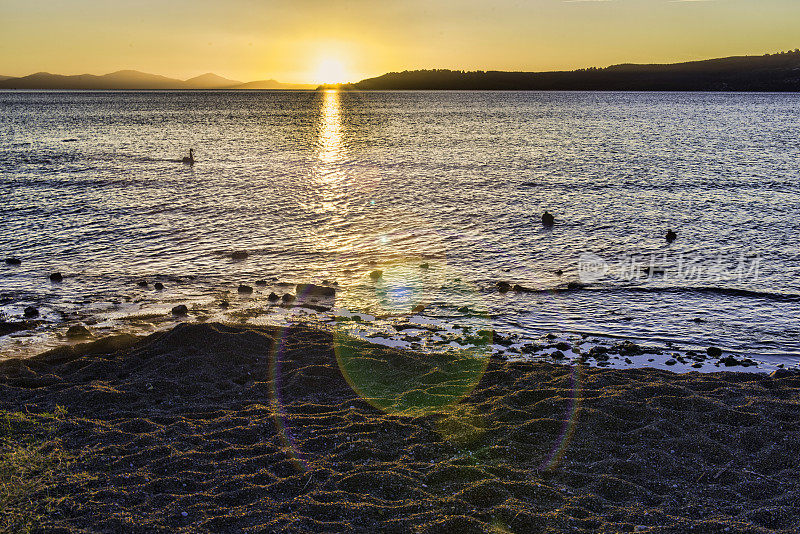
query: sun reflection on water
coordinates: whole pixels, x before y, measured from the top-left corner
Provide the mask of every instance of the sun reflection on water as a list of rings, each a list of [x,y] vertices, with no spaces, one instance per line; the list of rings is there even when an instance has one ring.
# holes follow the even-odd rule
[[[314,212],[320,214],[341,210],[346,202],[346,188],[344,183],[346,175],[341,165],[346,159],[346,154],[341,117],[340,93],[332,89],[322,92],[322,100],[319,110],[319,117],[317,126],[316,155],[316,163],[313,168],[312,175],[316,188],[315,196],[318,201],[308,207]]]
[[[340,99],[339,92],[335,90],[328,90],[323,92],[323,100],[321,108],[318,144],[318,157],[319,161],[325,164],[333,164],[343,161],[344,157],[344,146],[342,136],[342,130],[340,116]]]

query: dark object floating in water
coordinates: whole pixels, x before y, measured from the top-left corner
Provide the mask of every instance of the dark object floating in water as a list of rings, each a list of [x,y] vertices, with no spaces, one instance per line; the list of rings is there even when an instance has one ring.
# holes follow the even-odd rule
[[[296,297],[290,293],[286,293],[281,297],[283,302],[288,304],[294,301]]]
[[[137,283],[138,288],[139,287],[145,288],[149,285],[147,281],[146,280],[142,280]]]
[[[154,283],[154,289],[159,291],[164,289],[164,287],[162,283],[161,282],[158,282]]]
[[[24,313],[23,314],[25,318],[31,318],[39,316],[40,312],[37,308],[33,306],[29,306],[24,309]]]
[[[62,142],[75,142],[79,140],[76,138],[65,138],[67,139],[63,139]]]
[[[21,261],[19,258],[11,257],[5,259],[5,263],[9,265],[17,266],[21,265]]]
[[[265,286],[267,285],[267,281],[265,280],[257,280],[255,283],[256,286]]]
[[[92,335],[88,328],[82,325],[73,325],[67,330],[66,335],[67,337],[72,339],[77,338],[82,338],[89,337]]]
[[[49,278],[51,282],[55,282],[57,283],[62,282],[63,278],[63,277],[60,272],[54,272],[49,275]]]
[[[497,288],[500,293],[505,293],[509,292],[512,288],[511,284],[508,284],[510,283],[503,281],[499,281],[496,286]]]
[[[375,270],[370,273],[370,277],[373,281],[377,281],[378,280],[382,277],[384,271],[380,270]]]
[[[178,316],[184,316],[188,314],[188,309],[186,305],[181,304],[174,307],[173,307],[171,311],[173,315]]]
[[[552,227],[554,224],[554,220],[555,220],[553,215],[547,211],[545,211],[542,216],[542,222],[543,226],[548,227]]]
[[[249,255],[250,254],[246,251],[236,251],[232,253],[231,254],[231,259],[235,260],[236,261],[240,261],[246,259]]]
[[[722,351],[720,348],[712,346],[713,347],[708,347],[706,351],[709,356],[714,358],[718,358],[722,356]]]
[[[272,291],[268,297],[268,300],[271,302],[275,302],[281,299],[280,298],[276,293],[273,292]]]
[[[192,165],[194,164],[195,160],[193,156],[193,149],[190,149],[188,157],[183,157],[181,161],[185,164]]]
[[[561,276],[563,275],[563,271],[564,270],[558,269],[554,271],[554,275],[555,273],[557,276]]]
[[[220,308],[225,309],[229,308],[230,303],[226,300],[222,300],[219,304]]]
[[[253,293],[253,288],[250,286],[246,286],[248,285],[240,284],[238,288],[238,292],[242,294],[249,294]]]
[[[663,275],[666,273],[666,269],[662,267],[654,266],[649,266],[644,268],[644,271],[648,276]]]
[[[677,234],[671,229],[669,229],[666,234],[666,241],[669,243],[673,243],[677,238]]]
[[[296,284],[296,294],[305,297],[331,297],[335,296],[335,289],[331,287],[320,286],[313,284]]]

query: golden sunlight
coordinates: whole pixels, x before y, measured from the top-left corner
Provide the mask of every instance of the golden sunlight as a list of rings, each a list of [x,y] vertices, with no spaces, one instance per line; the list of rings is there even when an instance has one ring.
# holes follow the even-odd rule
[[[332,58],[326,58],[319,63],[315,72],[315,83],[328,84],[343,83],[347,81],[347,75],[343,63],[339,60]]]

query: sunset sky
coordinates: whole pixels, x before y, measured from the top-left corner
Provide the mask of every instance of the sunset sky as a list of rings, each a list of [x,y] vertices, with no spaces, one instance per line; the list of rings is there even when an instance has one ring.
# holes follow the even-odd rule
[[[671,62],[733,55],[760,54],[800,47],[800,0],[353,0],[349,1],[295,0],[68,0],[0,0],[0,75],[19,76],[42,70],[61,74],[104,73],[129,68],[183,79],[210,71],[241,81],[273,78],[287,82],[311,83],[352,81],[390,71],[423,68],[523,70],[557,70],[631,62]]]

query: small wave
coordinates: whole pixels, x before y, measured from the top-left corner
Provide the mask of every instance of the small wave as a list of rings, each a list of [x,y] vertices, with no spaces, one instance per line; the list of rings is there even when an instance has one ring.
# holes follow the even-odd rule
[[[780,293],[734,288],[708,287],[663,287],[659,288],[655,287],[629,287],[625,288],[620,288],[624,291],[641,292],[664,293],[707,294],[714,295],[738,297],[752,298],[786,302],[796,302],[800,301],[800,294],[784,293]]]
[[[546,288],[532,288],[516,284],[511,285],[509,292],[538,294],[586,291],[609,293],[636,293],[704,295],[712,295],[750,298],[786,302],[800,302],[800,294],[770,292],[735,288],[713,287],[657,287],[629,286],[619,287],[590,284],[584,284],[577,282],[570,283]]]

